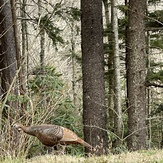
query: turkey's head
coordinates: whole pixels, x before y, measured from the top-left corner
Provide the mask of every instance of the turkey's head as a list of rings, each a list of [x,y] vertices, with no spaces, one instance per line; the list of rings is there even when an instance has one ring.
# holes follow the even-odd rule
[[[13,127],[19,131],[23,130],[22,129],[20,124],[14,124]]]

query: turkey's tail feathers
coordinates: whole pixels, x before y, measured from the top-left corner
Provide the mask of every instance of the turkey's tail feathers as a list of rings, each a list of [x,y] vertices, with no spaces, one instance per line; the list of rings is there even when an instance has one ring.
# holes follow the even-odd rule
[[[91,150],[94,148],[89,144],[83,140],[79,138],[78,139],[78,143],[79,143],[88,148]]]

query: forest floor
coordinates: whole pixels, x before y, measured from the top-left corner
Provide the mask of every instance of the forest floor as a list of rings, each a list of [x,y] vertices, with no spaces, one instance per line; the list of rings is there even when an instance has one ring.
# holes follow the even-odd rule
[[[1,161],[0,162],[7,163],[163,163],[163,150],[145,150],[141,151],[133,152],[128,152],[116,155],[110,154],[106,156],[94,157],[96,156],[87,158],[74,156],[66,155],[59,156],[51,155],[47,155],[34,157],[31,159],[26,159],[14,158],[16,159],[6,158],[5,160]]]

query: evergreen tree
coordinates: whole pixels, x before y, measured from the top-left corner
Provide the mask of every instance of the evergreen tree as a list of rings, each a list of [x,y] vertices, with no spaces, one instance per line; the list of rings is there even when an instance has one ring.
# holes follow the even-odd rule
[[[106,118],[105,96],[104,73],[104,61],[103,42],[103,38],[102,34],[103,30],[102,17],[102,1],[96,0],[95,1],[89,0],[81,0],[82,20],[81,19],[82,41],[82,62],[83,84],[83,114],[84,132],[85,140],[89,143],[94,147],[93,151],[86,150],[86,152],[90,152],[98,155],[107,154],[108,139],[107,141],[106,123],[107,117]]]
[[[144,21],[146,5],[146,0],[130,0],[129,3],[128,24],[127,43],[128,41],[127,50],[127,56],[126,60],[127,70],[127,86],[128,118],[128,149],[131,150],[135,150],[144,149],[146,146],[146,99],[145,90],[146,68],[146,57],[145,30]]]

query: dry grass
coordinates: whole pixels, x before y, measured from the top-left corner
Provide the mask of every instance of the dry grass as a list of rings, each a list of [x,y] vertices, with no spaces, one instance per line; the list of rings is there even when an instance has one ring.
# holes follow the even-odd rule
[[[130,152],[120,154],[118,155],[113,155],[111,154],[107,156],[95,157],[90,157],[88,158],[66,155],[59,156],[51,155],[38,156],[31,159],[13,159],[9,158],[1,162],[8,163],[48,163],[163,163],[163,151],[161,150],[147,150],[145,151],[140,151],[129,153]]]

